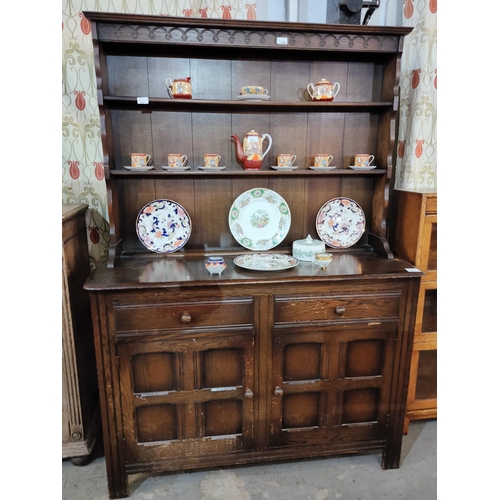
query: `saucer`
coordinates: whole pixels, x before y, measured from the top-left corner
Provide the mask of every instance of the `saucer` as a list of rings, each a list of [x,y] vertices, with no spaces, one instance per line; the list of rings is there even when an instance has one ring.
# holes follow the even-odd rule
[[[237,98],[239,100],[254,100],[259,101],[266,100],[266,101],[270,99],[270,95],[262,94],[249,94],[247,95],[238,95]]]
[[[290,171],[294,170],[298,168],[298,166],[293,166],[287,166],[283,167],[279,166],[271,166],[272,169],[280,171]]]
[[[201,166],[196,167],[201,170],[208,171],[221,171],[225,169],[227,167],[225,166],[217,166],[215,167]]]
[[[178,172],[187,170],[191,168],[190,166],[173,167],[167,166],[162,166],[162,169],[173,172]]]
[[[325,171],[332,170],[338,168],[335,166],[331,166],[321,167],[309,166],[309,169],[321,171],[321,170]]]
[[[154,166],[124,166],[125,169],[132,171],[142,172],[152,170],[150,169],[154,169]]]
[[[351,166],[349,166],[350,169],[357,170],[369,170],[376,169],[377,167],[373,165],[371,165],[367,167]]]

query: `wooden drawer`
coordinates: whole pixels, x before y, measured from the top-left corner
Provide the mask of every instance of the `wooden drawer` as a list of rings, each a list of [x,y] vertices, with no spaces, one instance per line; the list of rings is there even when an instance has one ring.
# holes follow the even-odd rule
[[[436,214],[437,212],[437,196],[427,196],[426,199],[426,214]]]
[[[205,298],[189,301],[176,301],[160,302],[152,296],[150,301],[142,299],[134,303],[122,300],[115,300],[113,305],[116,333],[140,333],[184,329],[191,329],[212,327],[249,326],[253,325],[254,309],[253,297],[221,298]]]
[[[387,319],[394,319],[398,317],[399,312],[400,290],[392,290],[385,293],[353,293],[340,295],[294,296],[287,296],[275,297],[274,310],[274,323],[278,325],[296,323],[323,322],[327,323],[350,320]]]

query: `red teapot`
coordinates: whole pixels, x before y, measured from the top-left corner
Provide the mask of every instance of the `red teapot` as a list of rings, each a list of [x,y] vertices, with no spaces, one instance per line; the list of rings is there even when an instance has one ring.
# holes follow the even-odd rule
[[[272,143],[272,139],[269,134],[263,134],[261,135],[254,130],[252,130],[246,134],[242,145],[237,135],[230,135],[235,141],[237,158],[242,163],[245,170],[260,170],[263,159],[270,150]],[[267,137],[269,144],[267,148],[263,153],[263,140]]]

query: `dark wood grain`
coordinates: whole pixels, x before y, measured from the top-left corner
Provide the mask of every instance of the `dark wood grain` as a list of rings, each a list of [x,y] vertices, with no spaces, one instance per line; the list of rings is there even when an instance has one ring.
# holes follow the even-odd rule
[[[138,472],[157,472],[376,450],[383,452],[383,468],[399,467],[418,285],[423,273],[408,273],[409,263],[393,257],[386,235],[393,161],[402,39],[412,28],[261,22],[95,13],[85,13],[92,26],[110,225],[110,254],[107,267],[97,269],[84,285],[91,295],[97,368],[99,376],[109,493],[112,498],[128,496],[127,475]],[[315,221],[321,205],[338,196],[353,198],[366,214],[366,231],[358,243],[347,250],[328,249],[334,259],[324,271],[309,261],[283,271],[252,271],[236,266],[233,257],[251,252],[238,244],[231,233],[227,219],[232,204],[242,193],[255,188],[269,188],[283,197],[291,212],[291,227],[281,243],[270,251],[291,254],[294,240],[316,235]],[[170,199],[182,205],[191,218],[191,235],[182,250],[168,255],[152,254],[138,240],[135,229],[139,209],[154,199]],[[272,136],[273,144],[259,171],[245,171],[237,158],[233,135],[242,140],[251,129]],[[341,84],[334,102],[311,102],[305,88],[323,78]],[[169,99],[165,79],[192,78],[193,100]],[[153,154],[154,169],[141,173],[124,170],[133,151]],[[244,101],[237,98],[243,85],[261,85],[269,90],[270,100]],[[178,174],[161,169],[170,153],[186,154],[190,170]],[[374,153],[377,169],[362,172],[350,170],[355,153]],[[198,170],[205,153],[219,153],[224,171],[209,173]],[[221,254],[228,264],[222,275],[210,275],[204,266],[207,255]],[[296,154],[297,169],[287,173],[273,170],[278,153]],[[331,154],[336,170],[319,172],[308,169],[317,153]]]

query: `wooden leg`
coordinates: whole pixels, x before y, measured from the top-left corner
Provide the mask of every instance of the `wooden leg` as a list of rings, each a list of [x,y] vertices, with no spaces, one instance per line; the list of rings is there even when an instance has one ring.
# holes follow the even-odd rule
[[[410,420],[408,417],[405,417],[405,419],[403,429],[403,434],[406,435],[407,435],[409,430]]]

